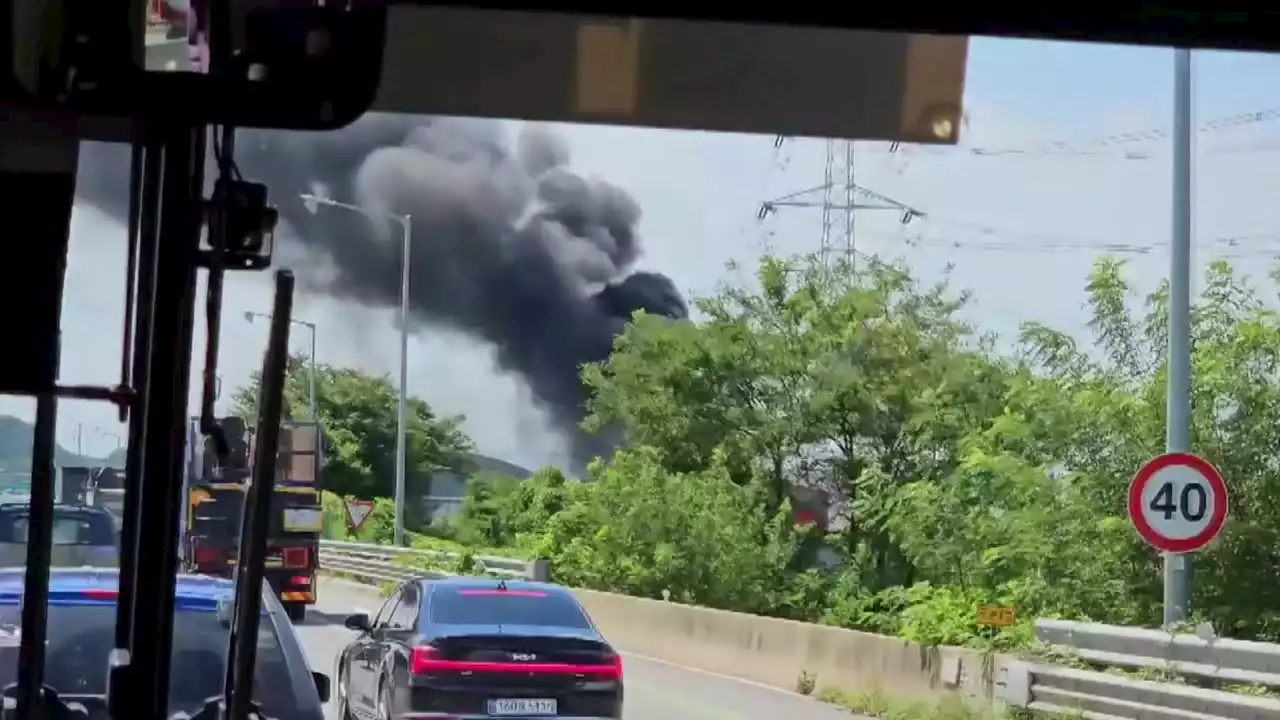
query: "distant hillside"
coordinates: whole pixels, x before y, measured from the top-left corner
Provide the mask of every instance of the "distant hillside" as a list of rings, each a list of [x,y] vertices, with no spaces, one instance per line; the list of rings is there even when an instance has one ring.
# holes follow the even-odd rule
[[[488,473],[504,475],[523,480],[528,478],[534,473],[527,469],[509,462],[488,456],[477,454],[473,454],[463,460],[460,467],[433,473],[430,488],[430,495],[426,500],[428,510],[434,518],[441,512],[451,512],[456,509],[454,502],[466,495],[468,478],[480,473]]]
[[[32,424],[12,416],[0,415],[0,471],[30,471],[31,457],[34,429]],[[118,464],[108,461],[110,459],[81,456],[59,445],[55,450],[55,464],[65,466]],[[119,466],[123,464],[123,452],[112,454],[119,455]]]
[[[520,479],[526,479],[534,473],[527,469],[509,462],[488,456],[473,454],[469,459],[474,467],[469,469],[470,473],[485,472],[506,475]]]

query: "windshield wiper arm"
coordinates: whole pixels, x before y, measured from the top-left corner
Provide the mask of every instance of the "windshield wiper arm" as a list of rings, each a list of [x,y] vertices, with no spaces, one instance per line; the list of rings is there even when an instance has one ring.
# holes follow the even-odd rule
[[[288,344],[292,315],[294,277],[288,270],[280,270],[275,273],[275,295],[272,311],[270,335],[260,376],[258,410],[251,484],[244,505],[235,582],[235,615],[230,635],[224,703],[229,719],[240,720],[246,718],[251,709],[261,608],[266,545],[275,482],[283,408],[283,393],[288,362]]]

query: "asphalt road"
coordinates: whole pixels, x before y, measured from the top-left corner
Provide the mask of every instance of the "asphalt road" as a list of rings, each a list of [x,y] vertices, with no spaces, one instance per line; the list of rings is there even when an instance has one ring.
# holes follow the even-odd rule
[[[788,717],[810,720],[852,720],[856,716],[820,702],[777,689],[624,654],[626,691],[625,720],[777,720]],[[320,602],[309,611],[307,619],[296,627],[314,670],[334,675],[337,654],[354,635],[341,624],[345,615],[357,607],[376,613],[378,603],[369,592],[342,581],[325,579],[319,588]],[[329,718],[337,720],[329,706]]]

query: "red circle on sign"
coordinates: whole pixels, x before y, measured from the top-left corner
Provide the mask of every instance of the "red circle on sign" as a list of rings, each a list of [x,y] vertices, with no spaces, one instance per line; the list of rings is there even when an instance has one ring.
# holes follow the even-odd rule
[[[1172,553],[1186,553],[1195,552],[1205,547],[1221,532],[1228,514],[1229,496],[1224,479],[1215,467],[1201,457],[1188,453],[1170,453],[1154,458],[1138,470],[1130,484],[1128,496],[1128,511],[1131,521],[1139,535],[1149,544],[1159,550]],[[1147,484],[1159,471],[1176,466],[1188,467],[1204,478],[1213,494],[1214,509],[1206,527],[1194,536],[1186,538],[1170,538],[1163,535],[1150,524],[1143,511],[1143,492]]]

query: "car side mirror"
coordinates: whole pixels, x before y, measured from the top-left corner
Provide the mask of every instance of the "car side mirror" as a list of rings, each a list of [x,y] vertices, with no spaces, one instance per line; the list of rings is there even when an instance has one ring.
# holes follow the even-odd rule
[[[326,703],[329,701],[331,692],[330,679],[327,674],[320,672],[311,672],[321,703]]]
[[[368,613],[358,612],[346,617],[344,624],[346,628],[353,630],[364,632],[368,632],[371,628],[371,623]]]

